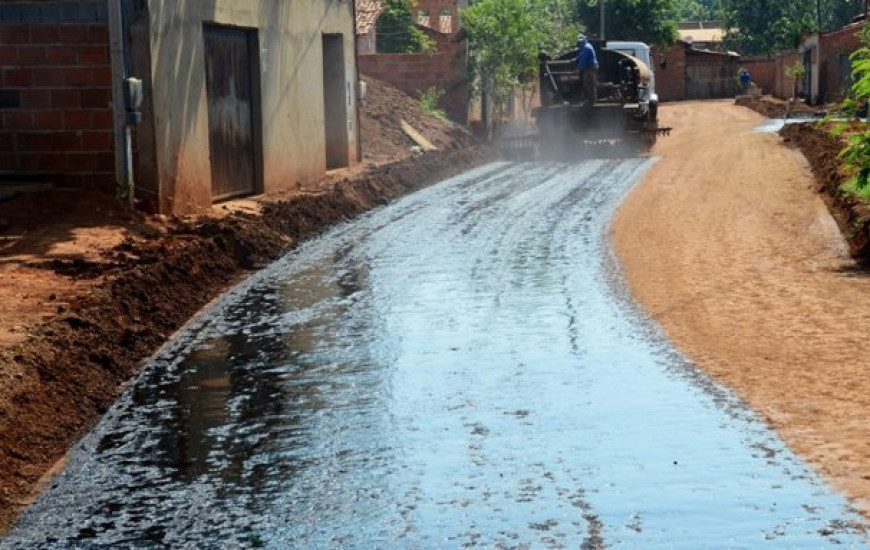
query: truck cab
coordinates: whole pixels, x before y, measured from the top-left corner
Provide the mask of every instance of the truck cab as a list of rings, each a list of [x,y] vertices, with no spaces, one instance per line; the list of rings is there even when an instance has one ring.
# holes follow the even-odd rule
[[[604,48],[608,50],[615,51],[631,56],[643,62],[649,69],[651,74],[651,78],[648,86],[652,102],[658,103],[658,97],[655,91],[655,80],[650,47],[646,44],[641,42],[627,41],[606,41]]]

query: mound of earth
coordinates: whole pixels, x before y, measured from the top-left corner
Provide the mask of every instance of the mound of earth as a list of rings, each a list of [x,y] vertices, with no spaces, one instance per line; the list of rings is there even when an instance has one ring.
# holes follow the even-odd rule
[[[767,95],[760,96],[741,96],[736,99],[737,104],[751,109],[769,118],[809,117],[816,116],[823,116],[829,112],[837,109],[834,105],[818,107],[811,106],[799,100],[785,100]]]
[[[314,187],[285,196],[217,207],[213,215],[184,219],[149,217],[124,209],[110,197],[89,191],[57,189],[18,195],[0,202],[0,325],[0,534],[8,528],[39,487],[38,481],[115,400],[123,383],[140,368],[142,362],[206,303],[242,277],[328,227],[425,186],[493,159],[494,153],[477,145],[464,129],[423,113],[417,100],[382,83],[369,79],[369,92],[361,113],[362,142],[366,163],[352,169],[332,173]],[[412,153],[413,140],[400,128],[402,119],[439,149],[421,155]]]
[[[376,163],[393,160],[411,155],[416,142],[402,129],[402,120],[424,136],[437,148],[449,150],[470,146],[474,141],[469,132],[461,126],[450,121],[437,118],[423,111],[418,100],[384,82],[368,77],[362,76],[367,88],[365,98],[361,103],[360,118],[361,129],[363,136],[363,156],[365,161]]]
[[[799,149],[808,160],[814,173],[818,191],[823,194],[824,199],[848,243],[852,256],[863,263],[870,262],[870,205],[853,195],[842,191],[841,187],[852,175],[849,169],[843,166],[843,161],[837,157],[845,145],[842,139],[831,135],[829,125],[802,123],[785,125],[780,133],[786,143]]]

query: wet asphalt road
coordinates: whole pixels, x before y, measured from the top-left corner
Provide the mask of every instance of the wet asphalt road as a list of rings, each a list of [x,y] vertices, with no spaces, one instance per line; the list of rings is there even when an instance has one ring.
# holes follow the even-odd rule
[[[559,164],[492,164],[432,187],[335,230],[296,251],[238,287],[164,349],[73,454],[65,471],[30,509],[0,547],[117,548],[645,548],[867,548],[857,517],[732,396],[694,369],[628,299],[605,234],[612,211],[653,161],[631,159]]]

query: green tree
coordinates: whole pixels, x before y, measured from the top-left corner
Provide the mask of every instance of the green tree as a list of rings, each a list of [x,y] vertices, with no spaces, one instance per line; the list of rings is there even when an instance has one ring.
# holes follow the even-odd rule
[[[599,34],[600,7],[599,2],[604,1],[605,21],[605,37],[609,40],[626,40],[639,41],[665,47],[674,43],[678,37],[675,16],[677,9],[676,0],[576,0],[576,18],[585,24],[593,35]]]
[[[668,14],[671,19],[678,22],[691,21],[710,21],[719,19],[720,5],[720,0],[674,0],[673,11]]]
[[[785,75],[793,81],[792,99],[796,99],[800,88],[806,75],[806,70],[802,61],[800,60],[796,60],[793,65],[787,68],[786,67]]]
[[[383,10],[376,23],[377,53],[407,53],[430,52],[434,49],[434,42],[421,30],[413,22],[412,10],[414,6],[413,0],[384,0],[383,5]]]
[[[728,48],[744,54],[770,53],[796,48],[803,32],[830,31],[841,27],[850,22],[853,17],[863,11],[863,0],[823,0],[798,2],[793,0],[722,0],[722,16],[725,28],[730,30],[726,34],[725,43]]]
[[[557,53],[574,45],[579,28],[571,22],[571,7],[566,0],[480,0],[462,11],[463,27],[467,35],[469,51],[469,69],[472,74],[475,92],[486,97],[493,107],[495,123],[502,119],[504,106],[521,91],[527,98],[537,84],[537,55],[541,50]]]

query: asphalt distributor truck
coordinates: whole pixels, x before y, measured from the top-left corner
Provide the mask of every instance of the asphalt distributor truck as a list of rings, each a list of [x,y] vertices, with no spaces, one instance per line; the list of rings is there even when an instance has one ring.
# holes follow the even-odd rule
[[[547,156],[547,152],[569,154],[579,151],[593,154],[604,153],[614,147],[624,152],[644,152],[654,144],[658,135],[668,134],[672,129],[658,125],[658,97],[656,93],[649,46],[640,42],[592,41],[599,64],[595,99],[586,97],[577,64],[578,49],[574,49],[555,59],[551,59],[546,53],[539,54],[540,105],[531,112],[538,128],[537,147],[540,156]]]

